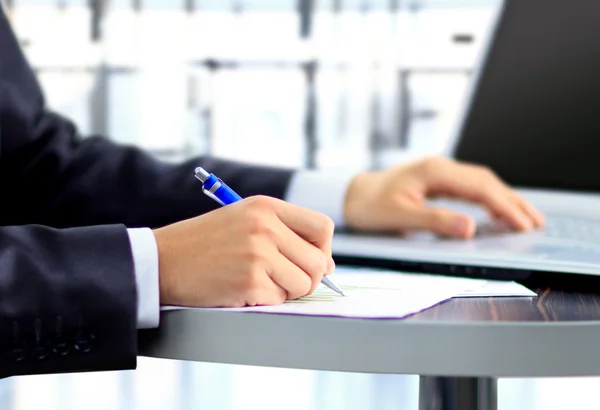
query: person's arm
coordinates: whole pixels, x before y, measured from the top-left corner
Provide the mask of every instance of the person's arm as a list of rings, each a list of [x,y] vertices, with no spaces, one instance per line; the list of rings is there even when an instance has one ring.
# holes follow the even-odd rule
[[[0,186],[7,200],[2,204],[5,211],[0,217],[0,224],[8,222],[15,224],[34,223],[60,227],[122,223],[129,227],[158,227],[207,212],[216,208],[216,204],[205,196],[192,173],[196,166],[202,166],[221,176],[244,197],[261,194],[282,198],[292,171],[245,165],[209,158],[198,158],[179,165],[161,163],[137,148],[119,146],[101,138],[79,139],[70,123],[56,115],[43,111],[40,117],[25,134],[20,133],[18,128],[2,124],[2,143],[0,161]],[[0,112],[0,123],[5,122]]]
[[[286,196],[287,200],[297,205],[325,213],[333,219],[338,227],[343,226],[350,229],[377,232],[390,232],[401,233],[413,230],[428,230],[442,236],[464,238],[472,237],[475,232],[475,222],[471,217],[448,209],[433,207],[426,201],[431,198],[447,197],[474,202],[486,208],[492,218],[503,221],[517,230],[524,231],[543,226],[545,217],[531,204],[503,182],[490,170],[484,167],[463,163],[440,157],[431,157],[383,170],[355,174],[341,171],[299,171],[292,177]]]
[[[201,166],[219,175],[244,197],[260,194],[283,198],[292,171],[245,165],[209,158],[199,158],[180,165],[161,163],[137,148],[118,146],[105,139],[96,137],[82,139],[72,123],[46,109],[42,92],[33,72],[24,57],[5,17],[0,8],[0,189],[2,193],[2,211],[0,215],[0,225],[35,223],[58,227],[122,223],[129,227],[156,227],[198,215],[213,209],[217,206],[203,195],[193,173],[196,166]]]
[[[43,226],[26,225],[0,227],[0,377],[17,375],[98,370],[130,369],[135,367],[137,350],[136,311],[136,289],[128,236],[124,226],[118,225],[57,230]]]

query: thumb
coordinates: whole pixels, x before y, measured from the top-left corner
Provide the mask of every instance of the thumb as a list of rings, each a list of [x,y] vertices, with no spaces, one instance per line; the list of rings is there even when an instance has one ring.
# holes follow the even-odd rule
[[[406,209],[406,219],[410,224],[409,229],[426,229],[442,236],[464,238],[468,238],[472,237],[475,231],[475,223],[469,216],[445,209],[422,206],[418,206],[411,209]]]

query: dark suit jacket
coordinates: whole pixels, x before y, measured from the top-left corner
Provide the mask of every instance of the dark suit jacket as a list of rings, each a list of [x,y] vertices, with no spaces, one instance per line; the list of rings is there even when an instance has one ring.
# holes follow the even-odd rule
[[[202,194],[199,182],[192,177],[195,166],[202,166],[220,176],[244,197],[261,193],[282,198],[291,175],[290,171],[240,165],[211,158],[200,158],[177,166],[160,163],[136,148],[119,146],[99,137],[81,139],[71,122],[46,110],[42,93],[32,70],[26,61],[0,7],[0,377],[22,374],[134,368],[136,363],[137,340],[136,321],[136,292],[133,262],[126,227],[156,227],[206,212],[214,208],[214,204]]]

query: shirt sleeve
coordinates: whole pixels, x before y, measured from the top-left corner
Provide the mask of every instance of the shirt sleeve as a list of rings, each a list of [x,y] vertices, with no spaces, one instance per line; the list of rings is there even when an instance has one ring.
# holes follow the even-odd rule
[[[158,252],[156,241],[150,228],[137,228],[128,230],[129,239],[131,246],[134,264],[135,278],[138,298],[137,309],[137,328],[142,329],[155,328],[159,326],[160,316]]]
[[[348,170],[342,171],[308,171],[302,170],[295,173],[292,177],[285,196],[286,201],[328,215],[333,221],[338,228],[344,225],[344,205],[347,189],[357,172]]]

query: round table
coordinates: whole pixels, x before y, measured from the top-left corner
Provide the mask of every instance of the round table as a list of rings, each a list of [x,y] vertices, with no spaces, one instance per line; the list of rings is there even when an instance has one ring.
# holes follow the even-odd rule
[[[401,320],[374,320],[246,313],[211,310],[183,310],[162,312],[160,329],[140,332],[140,354],[154,357],[196,361],[334,371],[405,374],[420,374],[420,410],[480,409],[497,409],[496,379],[500,377],[552,377],[600,375],[600,356],[597,352],[600,341],[600,295],[575,293],[538,288],[536,298],[469,298],[453,299],[425,311]]]

